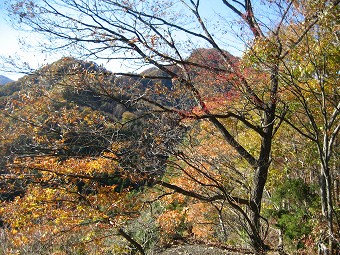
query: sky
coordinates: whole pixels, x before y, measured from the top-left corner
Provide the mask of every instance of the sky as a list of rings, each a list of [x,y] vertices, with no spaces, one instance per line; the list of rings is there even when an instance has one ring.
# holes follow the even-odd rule
[[[38,38],[34,35],[30,34],[14,29],[10,22],[9,18],[6,15],[6,11],[5,0],[0,0],[0,56],[5,58],[10,57],[14,59],[20,58],[22,62],[27,62],[30,67],[36,68],[45,64],[50,63],[57,60],[63,56],[48,56],[45,54],[40,53],[36,51],[32,48],[27,48],[23,49],[20,45],[19,40],[27,41],[28,40],[34,44],[34,41]],[[212,17],[225,6],[221,5],[221,1],[202,1],[201,9],[203,10],[206,17]],[[25,74],[13,72],[13,68],[11,72],[7,72],[8,68],[3,68],[4,60],[0,58],[0,75],[3,75],[14,80],[16,80]],[[110,70],[117,70],[123,66],[119,63],[115,62],[115,63],[104,63],[105,67]],[[209,9],[211,11],[206,11]]]
[[[20,41],[29,41],[34,44],[34,41],[37,40],[37,36],[23,31],[20,31],[13,27],[7,14],[6,5],[5,0],[0,0],[0,74],[9,78],[15,80],[25,75],[24,73],[20,73],[16,68],[11,68],[4,63],[8,60],[3,60],[8,58],[15,59],[19,59],[23,63],[28,63],[31,68],[37,68],[42,65],[47,64],[47,58],[46,54],[42,54],[38,52],[32,48],[23,48]],[[55,58],[48,62],[56,61],[59,58]]]
[[[4,0],[0,0],[0,55],[3,56],[13,56],[17,52],[20,50],[18,43],[18,36],[20,34],[11,27],[6,19],[5,12]],[[19,74],[15,74],[7,73],[0,69],[0,75],[3,75],[15,80],[16,79],[21,76]]]

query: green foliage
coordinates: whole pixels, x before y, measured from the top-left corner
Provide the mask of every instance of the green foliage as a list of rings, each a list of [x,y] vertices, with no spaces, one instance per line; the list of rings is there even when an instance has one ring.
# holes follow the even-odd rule
[[[159,213],[162,209],[158,203],[153,203],[150,208],[150,210],[146,210],[142,212],[139,217],[129,222],[128,230],[131,235],[138,243],[142,244],[145,251],[153,250],[159,244],[160,238],[160,233],[159,228],[155,219],[155,214]],[[136,247],[130,247],[134,250]]]
[[[301,179],[287,179],[280,185],[274,193],[272,197],[272,201],[278,205],[281,204],[283,200],[287,200],[293,207],[301,207],[301,206],[305,207],[309,205],[315,201],[316,197],[315,191],[315,187],[309,185]]]
[[[308,221],[308,216],[305,211],[299,210],[295,212],[291,212],[283,210],[282,210],[278,212],[278,220],[276,226],[284,230],[284,235],[291,240],[298,239],[305,235],[309,234],[311,231],[311,227],[309,222]]]
[[[276,226],[283,231],[285,237],[291,240],[297,240],[311,232],[313,226],[311,220],[316,209],[319,205],[319,200],[314,186],[306,183],[301,179],[287,179],[280,185],[277,188],[272,195],[271,199],[274,205],[275,209],[268,210],[267,213],[276,220]]]

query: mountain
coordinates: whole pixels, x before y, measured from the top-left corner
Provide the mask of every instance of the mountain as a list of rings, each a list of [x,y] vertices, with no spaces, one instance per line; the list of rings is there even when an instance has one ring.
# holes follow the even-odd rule
[[[0,140],[0,174],[7,174],[7,167],[17,155],[21,156],[56,157],[61,162],[74,158],[99,157],[110,152],[114,149],[121,168],[127,171],[141,172],[145,170],[151,173],[162,173],[165,168],[166,155],[160,154],[164,150],[161,143],[151,148],[149,144],[155,144],[156,137],[155,130],[159,132],[165,126],[155,122],[159,119],[145,113],[148,106],[144,104],[136,104],[140,96],[157,85],[153,80],[149,80],[144,83],[134,74],[125,77],[116,75],[95,63],[78,60],[70,57],[61,59],[17,80],[0,87],[0,115],[5,117],[0,123],[0,129],[7,133],[1,133],[6,139]],[[118,190],[122,187],[129,186],[136,188],[144,184],[144,180],[132,183],[120,173],[113,172],[94,172],[100,185],[116,185]],[[8,190],[0,180],[0,200],[10,200],[19,194],[24,193],[26,185],[32,181],[26,177],[12,189]],[[175,135],[173,140],[167,139],[164,146],[173,147],[179,138]],[[154,75],[164,75],[153,69],[147,73]]]
[[[7,76],[0,75],[0,85],[3,85],[13,81],[14,80],[9,79],[11,78],[5,77]]]

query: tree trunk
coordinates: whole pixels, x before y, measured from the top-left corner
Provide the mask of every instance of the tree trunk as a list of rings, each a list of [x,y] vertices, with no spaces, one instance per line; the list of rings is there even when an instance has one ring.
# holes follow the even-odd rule
[[[321,169],[321,172],[319,179],[320,194],[321,200],[321,204],[322,214],[326,219],[327,217],[327,206],[326,183],[325,177],[322,173],[323,172]]]
[[[271,160],[270,158],[273,136],[274,124],[275,120],[276,104],[276,98],[278,86],[278,63],[272,67],[271,74],[271,82],[270,101],[264,111],[263,120],[263,131],[264,133],[262,137],[259,157],[257,163],[258,165],[254,177],[253,186],[253,190],[251,196],[251,202],[250,207],[251,211],[251,215],[250,219],[254,225],[256,233],[253,233],[253,246],[255,250],[258,254],[264,253],[269,247],[265,245],[261,236],[261,206],[264,189],[267,180],[268,172]]]
[[[332,180],[328,166],[327,162],[326,164],[321,164],[320,185],[321,198],[322,210],[323,215],[325,218],[327,222],[328,234],[328,246],[329,254],[333,254],[333,237],[334,239],[333,232],[333,208],[332,187]]]
[[[250,206],[251,210],[251,220],[255,228],[256,232],[257,233],[253,233],[253,246],[256,252],[260,254],[266,251],[268,248],[264,243],[261,236],[261,206],[264,189],[267,179],[270,162],[270,156],[272,141],[273,124],[274,118],[272,114],[266,114],[264,123],[269,123],[265,129],[265,136],[262,140],[261,149],[258,163],[259,165],[256,170],[254,178],[253,187],[253,191],[251,197],[251,202]]]
[[[334,181],[334,200],[335,204],[340,204],[340,189],[339,180],[335,178]]]
[[[333,229],[333,207],[332,190],[332,186],[331,177],[329,173],[329,169],[327,169],[326,174],[327,172],[326,179],[326,186],[327,204],[327,218],[328,228],[329,244],[329,248],[330,254],[333,254],[333,240],[334,236]]]
[[[254,188],[252,193],[252,197],[250,206],[251,212],[250,218],[254,228],[251,238],[252,245],[256,253],[257,254],[261,254],[265,252],[268,248],[264,243],[261,234],[261,206],[263,192],[265,184],[267,179],[268,169],[268,163],[267,166],[258,167],[255,175],[254,182]]]

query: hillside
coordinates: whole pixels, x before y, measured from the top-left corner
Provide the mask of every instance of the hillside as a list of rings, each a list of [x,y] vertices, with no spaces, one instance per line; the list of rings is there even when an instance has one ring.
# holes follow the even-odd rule
[[[229,0],[212,1],[134,0],[117,1],[81,0],[50,1],[10,0],[4,16],[18,32],[29,31],[31,38],[21,38],[16,53],[3,58],[4,65],[22,73],[37,62],[47,63],[56,56],[66,56],[19,79],[0,86],[0,254],[69,255],[116,255],[253,254],[259,255],[296,254],[340,255],[340,78],[340,42],[339,38],[340,0],[281,1]]]
[[[147,130],[146,123],[151,120],[153,116],[143,116],[147,105],[136,106],[135,97],[152,89],[158,81],[144,78],[116,76],[104,68],[92,62],[83,61],[68,57],[59,60],[15,81],[0,87],[0,114],[4,116],[1,128],[5,131],[6,139],[1,141],[0,148],[1,157],[0,166],[3,173],[7,174],[10,170],[6,168],[6,164],[12,164],[15,157],[37,156],[54,157],[61,161],[76,158],[96,157],[112,151],[111,147],[117,143],[125,143],[122,148],[113,150],[119,156],[120,164],[123,169],[143,172],[147,167],[151,173],[156,166],[158,175],[164,170],[164,157],[158,147],[151,151],[147,145],[154,139],[151,134],[147,136],[141,134]],[[147,181],[143,180],[131,183],[128,177],[121,178],[121,173],[116,172],[110,173],[94,173],[99,178],[98,182],[102,185],[116,185],[118,190],[125,186],[138,187]],[[31,180],[27,177],[24,182],[12,180],[0,184],[0,200],[11,200],[25,192],[25,187]],[[155,75],[155,69],[144,71],[143,76]],[[11,191],[5,187],[10,182],[12,186]],[[131,123],[124,123],[134,119],[138,119]],[[135,140],[139,140],[139,146],[135,145]],[[144,155],[142,164],[140,154]],[[169,145],[176,141],[168,141]]]
[[[257,69],[245,65],[237,75],[229,70],[245,63],[227,53],[214,50],[198,49],[180,63],[159,69],[154,67],[137,74],[118,75],[94,63],[67,57],[45,66],[34,73],[0,87],[0,128],[2,135],[0,142],[0,199],[3,205],[0,212],[0,227],[11,226],[8,231],[9,238],[27,237],[33,240],[18,244],[19,250],[38,249],[42,246],[51,247],[50,255],[62,250],[69,254],[134,254],[143,247],[149,254],[207,254],[250,253],[252,232],[257,233],[248,215],[252,190],[254,168],[237,150],[247,152],[246,157],[256,162],[267,127],[263,122],[263,108],[257,106],[254,97],[244,97],[243,82],[256,92],[264,90],[258,100],[271,100],[269,87],[270,76],[261,74]],[[265,242],[274,252],[280,239],[292,247],[311,240],[314,230],[319,228],[320,205],[317,192],[318,177],[309,175],[307,182],[305,176],[317,162],[311,155],[311,146],[289,128],[276,130],[270,179],[266,188],[261,216],[269,228]],[[300,154],[309,156],[303,167],[298,160]],[[50,245],[43,242],[39,233],[48,233],[46,240]],[[273,123],[280,126],[280,122],[273,118]],[[306,249],[316,251],[314,246]]]
[[[5,77],[7,76],[0,75],[0,85],[3,85],[13,81],[14,80],[9,79],[11,78]]]

